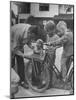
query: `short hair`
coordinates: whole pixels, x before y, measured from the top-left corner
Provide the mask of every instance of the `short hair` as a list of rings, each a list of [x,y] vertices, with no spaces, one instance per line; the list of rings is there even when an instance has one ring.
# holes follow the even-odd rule
[[[50,20],[48,21],[47,21],[45,26],[44,27],[45,31],[46,30],[50,29],[48,30],[54,30],[56,27],[55,23],[53,22],[55,21]]]
[[[67,25],[65,21],[59,21],[56,27],[58,28],[62,27],[66,27],[67,29]]]
[[[35,36],[34,37],[35,42],[37,39],[42,39],[45,43],[46,39],[46,33],[43,28],[42,28],[37,25],[31,25],[31,26],[28,30],[28,32],[30,32],[31,37]],[[29,33],[27,33],[27,34],[28,34]]]
[[[36,34],[38,33],[38,27],[36,25],[32,25],[29,29],[30,32]]]
[[[35,25],[35,17],[31,15],[30,14],[26,20],[26,23],[33,25]]]

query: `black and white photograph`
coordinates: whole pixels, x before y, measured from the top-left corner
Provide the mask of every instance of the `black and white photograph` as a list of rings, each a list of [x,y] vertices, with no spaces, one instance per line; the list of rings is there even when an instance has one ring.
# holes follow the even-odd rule
[[[10,1],[10,50],[10,98],[12,99],[25,98],[44,97],[61,96],[65,96],[74,95],[74,5],[68,4],[47,3],[35,2],[34,2]]]

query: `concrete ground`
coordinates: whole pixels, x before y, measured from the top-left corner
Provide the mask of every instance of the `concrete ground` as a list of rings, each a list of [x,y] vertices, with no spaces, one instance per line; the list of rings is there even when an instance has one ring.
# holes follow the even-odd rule
[[[62,95],[69,95],[70,93],[70,91],[69,90],[65,90],[61,89],[53,88],[47,90],[42,93],[38,93],[33,91],[34,90],[28,89],[28,90],[23,88],[23,87],[20,86],[19,88],[19,92],[15,95],[15,98],[24,97],[30,97],[43,96],[49,96]]]

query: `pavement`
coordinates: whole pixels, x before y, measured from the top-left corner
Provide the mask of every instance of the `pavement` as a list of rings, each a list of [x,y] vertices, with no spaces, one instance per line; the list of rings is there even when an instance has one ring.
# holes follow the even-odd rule
[[[24,97],[32,97],[45,96],[51,96],[64,95],[69,95],[70,93],[70,91],[68,90],[61,89],[53,88],[46,90],[42,93],[38,93],[33,91],[34,90],[28,89],[26,89],[20,86],[19,85],[19,90],[17,94],[16,93],[15,98],[17,98],[21,97],[19,98]]]

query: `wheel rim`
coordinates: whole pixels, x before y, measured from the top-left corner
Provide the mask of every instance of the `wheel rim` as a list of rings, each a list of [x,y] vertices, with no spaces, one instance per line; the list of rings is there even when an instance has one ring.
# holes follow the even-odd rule
[[[49,84],[50,80],[49,70],[45,67],[44,71],[42,71],[40,77],[42,81],[40,82],[45,85],[43,86],[45,87],[39,88],[35,85],[32,84],[32,79],[31,75],[32,77],[32,72],[33,68],[32,67],[32,63],[30,61],[25,70],[25,75],[27,82],[29,86],[29,88],[30,88],[37,92],[42,92],[47,89]]]

